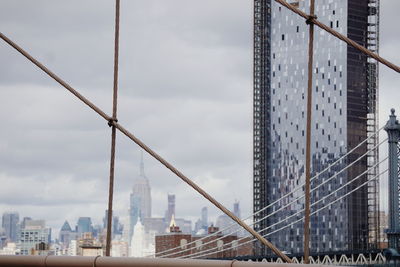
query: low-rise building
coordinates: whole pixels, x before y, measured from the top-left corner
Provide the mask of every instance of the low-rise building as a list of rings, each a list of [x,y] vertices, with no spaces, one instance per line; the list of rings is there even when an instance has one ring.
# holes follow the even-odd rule
[[[156,236],[156,254],[160,257],[164,256],[173,258],[191,255],[195,253],[202,258],[228,258],[247,255],[245,256],[253,255],[253,243],[248,241],[252,239],[251,237],[245,238],[238,238],[238,236],[234,235],[223,236],[221,233],[207,237],[203,236],[193,236],[189,234],[182,233],[179,228],[179,227],[171,223],[170,229],[170,233],[159,235]],[[219,228],[212,225],[208,228],[208,235],[218,232]],[[204,250],[204,256],[201,257],[201,255]]]

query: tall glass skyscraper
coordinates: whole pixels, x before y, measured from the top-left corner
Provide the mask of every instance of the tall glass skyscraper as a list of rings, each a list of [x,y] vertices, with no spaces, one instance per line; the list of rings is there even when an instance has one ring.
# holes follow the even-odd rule
[[[19,222],[19,214],[16,212],[4,212],[2,216],[2,228],[4,229],[7,239],[12,242],[16,242],[18,240]]]
[[[303,19],[272,0],[254,0],[254,168],[253,195],[254,213],[262,209],[305,182],[305,153],[308,41],[308,27]],[[373,60],[322,30],[315,30],[313,85],[312,153],[312,176],[320,172],[377,130],[377,64]],[[371,182],[368,186],[358,190],[350,196],[332,205],[311,218],[311,252],[317,252],[374,248],[378,239],[379,213],[378,182]],[[379,27],[379,0],[317,0],[315,12],[320,21],[371,50],[378,51]],[[284,226],[303,217],[304,213],[293,215],[304,207],[304,197],[281,211],[255,224],[255,229],[259,231],[269,227],[261,233],[281,250],[291,253],[301,253],[303,249],[303,221],[280,230]],[[312,203],[322,198],[365,171],[377,161],[378,155],[375,151],[355,164],[348,170],[313,192],[311,196]],[[372,138],[369,142],[359,148],[342,162],[322,175],[311,184],[312,189],[366,152],[377,143],[377,138]],[[313,211],[325,205],[364,182],[377,172],[376,167],[348,187],[311,208]],[[253,220],[257,221],[287,204],[304,192],[300,190],[255,216]],[[309,0],[288,0],[288,2],[304,11],[309,13]],[[271,252],[260,248],[261,253]],[[289,216],[293,216],[290,220],[286,220]]]

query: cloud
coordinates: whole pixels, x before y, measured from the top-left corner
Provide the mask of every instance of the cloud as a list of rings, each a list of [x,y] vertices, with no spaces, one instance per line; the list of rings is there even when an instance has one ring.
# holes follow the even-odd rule
[[[229,207],[235,198],[241,200],[245,210],[251,210],[252,50],[252,3],[245,1],[188,1],[122,1],[120,52],[119,121],[137,136]],[[0,56],[6,64],[0,64],[0,118],[6,127],[0,133],[0,184],[6,184],[0,190],[1,198],[0,212],[7,210],[18,210],[22,216],[46,219],[49,225],[57,230],[67,218],[73,225],[79,216],[91,216],[95,222],[100,223],[107,205],[110,132],[106,122],[3,42],[0,42]],[[23,2],[5,1],[0,12],[2,31],[109,114],[111,110],[113,58],[114,3],[107,1],[87,1],[80,3],[55,3],[51,1]],[[177,212],[180,217],[195,219],[200,216],[200,208],[208,205],[211,219],[219,214],[210,204],[156,161],[145,155],[146,172],[152,187],[154,215],[163,216],[168,192],[177,195]],[[118,133],[115,192],[115,213],[126,218],[131,188],[138,173],[140,149],[125,137]]]

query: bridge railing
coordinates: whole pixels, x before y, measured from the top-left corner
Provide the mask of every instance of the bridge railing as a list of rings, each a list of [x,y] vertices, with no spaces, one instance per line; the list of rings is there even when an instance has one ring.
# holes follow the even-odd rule
[[[263,262],[241,261],[234,260],[230,261],[224,260],[201,260],[169,259],[155,258],[151,259],[147,258],[106,257],[102,257],[66,256],[0,256],[0,266],[14,267],[72,267],[137,267],[184,267],[188,266],[193,267],[260,267],[264,266],[273,267],[287,267],[291,266],[302,267],[307,265],[301,264],[293,264],[271,263]],[[307,267],[321,267],[324,265],[316,264],[308,264]]]

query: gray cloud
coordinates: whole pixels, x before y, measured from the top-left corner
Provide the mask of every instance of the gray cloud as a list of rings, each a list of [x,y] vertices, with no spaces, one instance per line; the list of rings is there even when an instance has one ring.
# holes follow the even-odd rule
[[[251,192],[252,50],[251,2],[245,1],[160,1],[122,1],[121,26],[119,120],[140,138],[223,202],[230,207],[235,198],[239,199],[246,210],[251,210]],[[8,185],[0,188],[1,201],[0,210],[19,210],[22,216],[44,217],[53,228],[59,228],[65,218],[74,223],[78,216],[91,216],[99,223],[104,213],[107,197],[110,132],[104,121],[5,44],[0,43],[0,56],[7,64],[0,64],[0,116],[7,128],[0,133],[0,182]],[[4,1],[0,13],[2,31],[107,112],[111,110],[114,4],[108,1],[62,2],[45,1],[31,2]],[[196,218],[200,213],[201,207],[209,204],[157,162],[146,155],[146,170],[152,186],[154,214],[161,217],[166,207],[166,193],[177,194],[177,212],[180,217]],[[126,216],[130,191],[138,171],[139,149],[123,136],[118,135],[115,204],[117,215]],[[211,208],[211,217],[219,213]],[[233,191],[220,190],[228,187]]]

